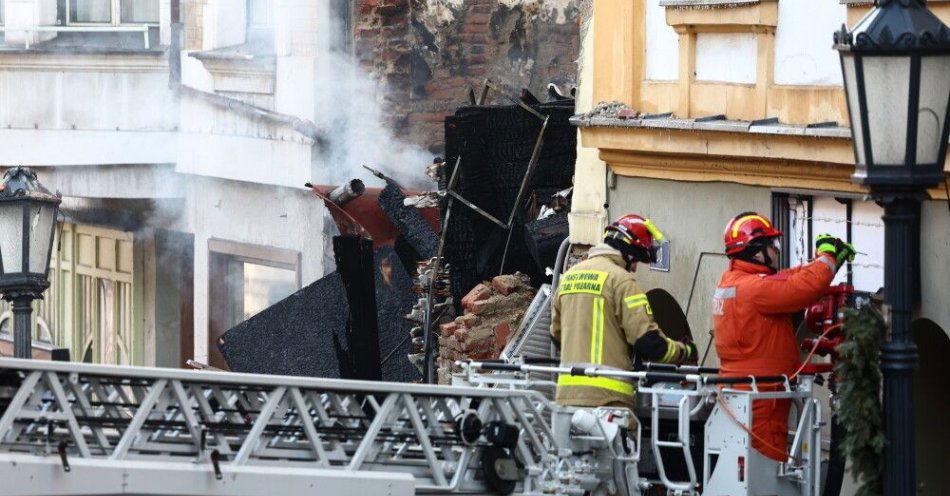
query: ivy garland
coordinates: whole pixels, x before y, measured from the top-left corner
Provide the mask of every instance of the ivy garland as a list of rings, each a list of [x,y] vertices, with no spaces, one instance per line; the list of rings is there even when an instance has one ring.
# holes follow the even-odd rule
[[[840,358],[835,369],[839,384],[837,399],[837,414],[840,422],[847,427],[847,433],[840,447],[844,456],[851,461],[851,470],[854,481],[862,483],[856,496],[878,496],[882,494],[883,453],[885,442],[881,396],[882,379],[880,369],[880,347],[884,340],[886,329],[881,315],[869,304],[860,309],[849,309],[845,311],[844,326],[846,341],[837,348]]]

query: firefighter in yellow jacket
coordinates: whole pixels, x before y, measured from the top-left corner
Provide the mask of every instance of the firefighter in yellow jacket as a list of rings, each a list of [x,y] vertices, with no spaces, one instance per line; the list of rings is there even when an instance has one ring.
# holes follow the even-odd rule
[[[697,348],[691,343],[681,343],[666,337],[655,323],[647,297],[633,278],[637,262],[648,263],[656,260],[657,246],[664,236],[648,219],[635,215],[626,215],[606,228],[603,242],[590,250],[586,258],[561,276],[553,301],[551,335],[561,346],[561,361],[564,366],[595,366],[628,370],[632,368],[632,353],[645,362],[680,363],[695,360]],[[565,405],[591,407],[607,406],[632,407],[635,393],[633,383],[610,378],[562,375],[558,379],[556,402]]]

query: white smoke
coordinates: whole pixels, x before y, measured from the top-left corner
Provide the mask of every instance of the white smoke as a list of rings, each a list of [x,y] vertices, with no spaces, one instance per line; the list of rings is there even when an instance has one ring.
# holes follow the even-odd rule
[[[327,149],[320,163],[316,168],[315,182],[337,184],[353,178],[360,178],[369,186],[383,186],[382,182],[361,166],[367,165],[381,171],[407,188],[427,189],[432,187],[432,182],[425,175],[425,167],[432,162],[432,154],[409,142],[399,139],[386,123],[389,119],[377,97],[380,91],[372,77],[360,68],[354,56],[348,51],[345,36],[352,36],[341,27],[341,19],[332,12],[331,2],[321,1],[318,6],[322,10],[317,28],[319,49],[315,64],[315,124],[327,133]]]

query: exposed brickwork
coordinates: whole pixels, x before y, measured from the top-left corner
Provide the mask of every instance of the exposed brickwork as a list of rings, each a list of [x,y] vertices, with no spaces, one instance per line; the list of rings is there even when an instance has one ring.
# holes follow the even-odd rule
[[[453,321],[442,325],[440,329],[438,365],[439,383],[444,384],[450,383],[451,373],[459,371],[454,365],[455,360],[485,360],[497,358],[504,348],[511,333],[519,325],[536,293],[530,285],[530,278],[523,274],[517,273],[513,275],[504,275],[496,277],[493,281],[479,284],[463,299],[466,313]],[[500,292],[495,288],[503,288],[505,292]]]
[[[526,87],[544,101],[548,82],[572,87],[576,80],[579,45],[579,21],[578,6],[583,1],[554,2],[539,0],[467,0],[460,2],[429,0],[355,0],[354,49],[362,67],[378,78],[380,96],[398,135],[441,153],[444,117],[466,102],[471,87],[479,94],[486,78],[510,88],[513,94]],[[490,93],[487,103],[507,103],[502,99]]]

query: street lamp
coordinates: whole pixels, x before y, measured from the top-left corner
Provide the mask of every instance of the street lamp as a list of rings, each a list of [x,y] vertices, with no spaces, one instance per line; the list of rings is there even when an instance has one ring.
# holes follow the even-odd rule
[[[919,280],[919,202],[927,197],[926,190],[943,182],[948,138],[948,103],[950,99],[950,30],[926,7],[926,0],[877,0],[875,7],[849,32],[845,26],[834,35],[835,47],[840,53],[856,163],[853,180],[869,187],[873,196],[884,204],[885,242],[885,300],[890,309],[890,335],[882,350],[881,366],[884,377],[884,417],[887,442],[885,454],[884,495],[911,495],[916,493],[912,381],[918,355],[911,334],[911,315]]]
[[[34,299],[42,298],[42,293],[49,287],[48,272],[58,208],[61,201],[60,196],[50,193],[37,179],[35,172],[28,168],[14,167],[6,171],[0,184],[0,290],[3,294],[3,299],[13,303],[14,323],[14,349],[16,358],[32,358],[31,304]]]

